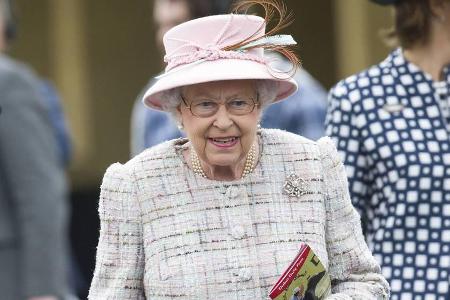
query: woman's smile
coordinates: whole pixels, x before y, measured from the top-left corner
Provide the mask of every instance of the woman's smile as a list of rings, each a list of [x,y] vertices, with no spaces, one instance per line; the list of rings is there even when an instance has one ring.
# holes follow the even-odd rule
[[[231,136],[227,137],[224,137],[208,138],[208,142],[209,142],[213,145],[221,149],[228,149],[232,148],[236,145],[237,145],[239,141],[239,137],[235,136]]]

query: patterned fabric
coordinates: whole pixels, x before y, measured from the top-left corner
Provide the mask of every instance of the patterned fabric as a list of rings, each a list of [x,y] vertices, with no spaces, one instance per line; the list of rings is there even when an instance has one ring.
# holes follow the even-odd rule
[[[442,114],[445,119],[447,127],[447,131],[448,129],[450,132],[450,88],[447,82],[445,81],[441,81],[437,82],[433,82],[434,91],[435,90],[439,100],[439,103],[441,107]]]
[[[259,133],[261,158],[253,173],[242,179],[230,182],[211,180],[195,175],[184,161],[182,151],[187,148],[186,139],[169,141],[145,151],[124,165],[114,164],[107,171],[102,184],[99,208],[101,227],[96,266],[89,299],[267,299],[268,291],[297,253],[300,242],[306,242],[312,247],[331,274],[333,283],[331,300],[370,299],[388,299],[388,286],[363,239],[358,215],[349,198],[344,167],[337,158],[337,153],[330,139],[325,138],[316,143],[296,135],[276,130],[263,130]],[[293,173],[305,180],[305,194],[299,197],[292,197],[282,193],[286,177]]]
[[[446,120],[449,96],[450,72],[445,70],[445,81],[437,84],[416,66],[406,61],[401,50],[397,49],[378,65],[342,81],[333,88],[330,94],[330,106],[326,123],[327,133],[335,139],[339,151],[343,158],[349,178],[349,186],[353,202],[361,214],[368,244],[381,265],[383,274],[390,281],[392,292],[391,300],[440,300],[449,299],[450,252],[450,145],[448,124]],[[438,92],[436,85],[442,86]],[[444,85],[444,97],[442,91]]]

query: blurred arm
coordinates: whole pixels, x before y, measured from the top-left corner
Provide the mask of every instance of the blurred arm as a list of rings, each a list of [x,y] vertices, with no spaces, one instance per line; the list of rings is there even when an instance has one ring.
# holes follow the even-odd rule
[[[330,92],[329,105],[325,123],[326,131],[326,135],[330,136],[334,141],[347,172],[351,200],[361,217],[363,233],[367,233],[368,218],[372,214],[370,204],[370,200],[372,196],[371,182],[372,182],[370,167],[368,161],[368,155],[363,146],[363,140],[360,135],[363,130],[357,125],[358,114],[353,110],[353,106],[347,95],[345,86],[339,86]]]
[[[352,205],[349,196],[347,179],[344,167],[332,142],[329,138],[323,138],[318,141],[321,150],[324,186],[325,186],[325,204],[327,215],[326,219],[327,225],[326,229],[327,249],[330,260],[329,265],[329,271],[332,281],[332,296],[326,300],[349,300],[353,299],[368,300],[389,299],[389,288],[388,284],[380,272],[380,268],[371,253],[366,244],[361,230],[360,217]]]
[[[66,221],[67,213],[66,184],[64,174],[60,167],[54,136],[48,122],[48,116],[41,105],[39,92],[31,77],[12,72],[5,74],[3,72],[0,78],[1,86],[1,100],[2,112],[0,116],[0,163],[8,191],[9,198],[18,228],[18,235],[17,239],[20,253],[20,285],[24,294],[28,296],[51,295],[62,296],[66,291],[65,275],[66,271],[65,259],[66,249]]]
[[[145,299],[143,283],[144,269],[144,253],[142,235],[142,228],[139,205],[134,188],[134,183],[126,167],[119,164],[114,164],[107,170],[102,183],[99,205],[99,213],[101,225],[99,243],[97,248],[95,272],[89,293],[89,299]]]

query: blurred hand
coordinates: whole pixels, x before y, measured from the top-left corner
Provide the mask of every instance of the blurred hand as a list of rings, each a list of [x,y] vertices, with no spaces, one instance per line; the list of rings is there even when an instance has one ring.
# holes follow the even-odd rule
[[[45,296],[36,296],[30,297],[26,300],[57,300],[59,299],[55,296],[47,295]]]

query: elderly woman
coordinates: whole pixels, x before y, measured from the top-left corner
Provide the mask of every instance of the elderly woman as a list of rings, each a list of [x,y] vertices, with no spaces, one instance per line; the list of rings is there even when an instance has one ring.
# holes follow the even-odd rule
[[[388,299],[388,287],[362,236],[359,217],[350,202],[344,168],[331,141],[327,138],[314,142],[299,136],[278,130],[258,130],[258,124],[263,108],[288,96],[296,90],[295,82],[273,70],[264,58],[262,47],[292,43],[287,36],[264,36],[266,20],[256,16],[231,14],[199,18],[174,27],[164,37],[168,66],[165,73],[146,93],[144,100],[149,107],[170,112],[186,133],[187,138],[168,141],[145,151],[124,165],[114,164],[107,171],[103,181],[99,206],[101,229],[95,272],[89,299],[267,299],[271,287],[296,255],[301,242],[308,243],[318,256],[331,276],[333,294],[326,299]]]
[[[450,262],[450,181],[450,109],[450,0],[375,0],[381,3],[393,5],[395,12],[395,28],[392,33],[400,45],[384,61],[337,84],[331,91],[330,108],[327,120],[327,133],[337,140],[338,149],[343,155],[350,181],[350,192],[356,208],[361,212],[368,242],[392,288],[392,300],[409,299],[448,299],[450,292],[449,278]]]

